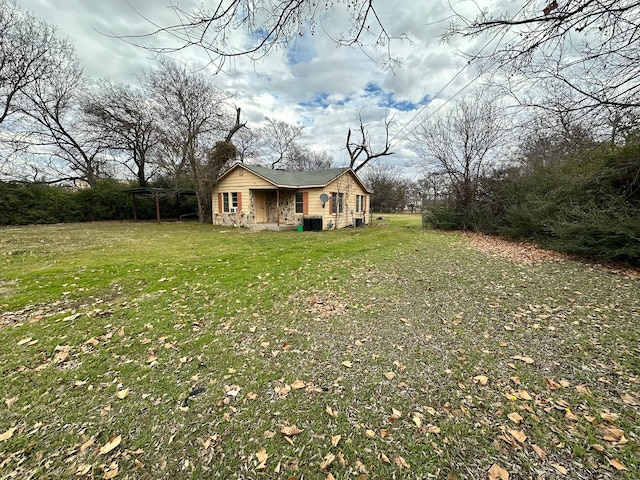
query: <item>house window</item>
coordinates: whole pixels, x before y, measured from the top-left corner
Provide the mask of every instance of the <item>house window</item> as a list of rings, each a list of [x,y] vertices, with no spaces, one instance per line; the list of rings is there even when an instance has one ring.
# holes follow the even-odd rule
[[[240,201],[240,193],[236,192],[225,192],[220,194],[219,193],[219,198],[220,204],[219,208],[221,213],[237,213],[241,210]]]
[[[344,209],[344,193],[335,193],[335,192],[331,194],[331,213],[336,214],[343,213]]]
[[[295,197],[295,213],[298,214],[303,214],[304,212],[304,192],[296,192]]]
[[[359,195],[356,195],[356,204],[355,209],[356,213],[358,213],[362,211],[362,200],[363,196]]]

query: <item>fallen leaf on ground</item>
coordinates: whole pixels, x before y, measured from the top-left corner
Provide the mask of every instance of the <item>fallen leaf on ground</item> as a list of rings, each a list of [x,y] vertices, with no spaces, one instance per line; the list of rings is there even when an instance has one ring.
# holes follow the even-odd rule
[[[261,448],[255,455],[256,457],[260,463],[264,462],[268,457],[269,456],[267,453],[265,448]]]
[[[620,471],[624,470],[628,470],[627,469],[619,460],[615,459],[609,459],[609,464],[615,468],[615,469]]]
[[[532,357],[528,356],[525,356],[517,355],[512,357],[510,357],[516,360],[519,360],[525,363],[526,364],[530,365],[534,363],[535,363],[535,361]]]
[[[613,427],[603,429],[604,433],[602,438],[606,441],[613,442],[618,442],[624,438],[624,431],[621,429]]]
[[[336,457],[333,453],[328,453],[323,459],[321,463],[320,464],[320,468],[321,470],[325,470],[335,461]]]
[[[297,435],[303,431],[299,429],[298,428],[294,423],[294,425],[282,427],[281,429],[281,433],[287,436],[290,436]]]
[[[0,441],[5,441],[9,439],[13,436],[13,434],[17,428],[18,427],[12,427],[5,431],[4,433],[0,434]]]
[[[342,365],[348,368],[351,368],[353,366],[352,362],[348,361],[344,361],[343,360]]]
[[[332,446],[335,447],[337,446],[341,439],[341,435],[334,435],[336,436],[332,436],[331,439]]]
[[[555,470],[564,475],[565,475],[569,472],[568,471],[566,468],[559,464],[554,463],[550,465],[555,469]]]
[[[523,400],[527,400],[528,401],[532,400],[532,398],[530,394],[527,391],[523,390],[519,390],[516,394],[517,397]]]
[[[129,394],[131,389],[127,388],[126,389],[118,391],[115,396],[119,399],[125,399]]]
[[[508,431],[510,435],[514,438],[519,442],[523,444],[527,438],[523,431],[519,431],[511,429],[508,430]]]
[[[387,372],[382,375],[389,380],[393,380],[395,378],[396,374],[393,372]]]
[[[395,458],[394,457],[394,462],[397,466],[401,468],[405,468],[409,469],[411,468],[410,466],[403,457],[399,456]]]
[[[591,394],[591,392],[588,387],[587,387],[583,385],[577,385],[575,388],[577,392],[585,394]]]
[[[19,396],[16,395],[16,396],[9,398],[7,398],[4,400],[7,407],[10,407],[19,400]]]
[[[541,461],[546,461],[546,457],[547,455],[545,450],[537,445],[533,444],[532,447],[534,451]]]
[[[90,439],[86,441],[80,446],[80,452],[84,452],[89,448],[95,444],[94,439]]]
[[[545,378],[545,383],[548,389],[551,390],[557,390],[561,388],[563,387],[558,383],[554,381],[555,380],[549,378]]]
[[[111,451],[117,447],[121,442],[122,438],[121,435],[116,435],[118,436],[114,436],[110,437],[107,443],[101,447],[99,453],[101,454],[105,454]]]
[[[479,383],[484,386],[485,385],[487,385],[488,381],[488,377],[484,375],[479,375],[472,378],[475,383]]]
[[[269,456],[267,453],[265,448],[263,448],[258,451],[255,455],[259,463],[259,465],[255,468],[259,469],[262,469],[266,467],[266,462]]]
[[[508,471],[498,465],[498,464],[494,463],[490,468],[488,472],[488,476],[489,480],[509,480],[509,475]]]
[[[301,389],[305,388],[306,385],[304,381],[300,380],[297,380],[291,384],[291,388],[294,390]]]
[[[117,463],[116,462],[112,462],[109,466],[103,478],[106,480],[112,479],[119,475],[119,467]]]
[[[602,412],[600,415],[602,419],[603,420],[609,423],[615,423],[615,422],[619,417],[619,415],[615,413],[609,412]]]
[[[81,477],[87,475],[90,470],[91,470],[92,466],[93,465],[87,464],[83,464],[78,467],[75,473],[76,476]]]
[[[637,399],[632,395],[628,393],[626,393],[621,396],[622,401],[627,404],[636,406],[640,405],[640,401]]]
[[[518,424],[523,420],[523,419],[520,414],[516,412],[513,412],[507,415],[507,416],[513,423]]]

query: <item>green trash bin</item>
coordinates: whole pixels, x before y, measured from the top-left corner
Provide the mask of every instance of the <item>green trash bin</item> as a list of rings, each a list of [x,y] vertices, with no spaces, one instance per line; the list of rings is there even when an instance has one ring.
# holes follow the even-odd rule
[[[297,227],[297,231],[299,232],[303,232],[303,225],[298,225]]]

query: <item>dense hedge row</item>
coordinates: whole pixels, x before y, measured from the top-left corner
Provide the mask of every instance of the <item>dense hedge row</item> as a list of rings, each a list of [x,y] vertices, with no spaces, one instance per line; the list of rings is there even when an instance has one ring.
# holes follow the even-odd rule
[[[484,179],[479,199],[471,210],[461,211],[445,206],[431,212],[426,220],[429,225],[448,229],[474,229],[484,232],[533,241],[548,248],[603,260],[621,260],[640,265],[640,146],[636,145],[615,150],[605,149],[568,159],[551,166],[523,166],[502,171]]]
[[[132,195],[124,193],[122,184],[111,180],[103,180],[93,188],[77,190],[37,183],[0,183],[0,225],[16,225],[115,220],[133,220]],[[136,209],[138,219],[156,219],[155,204],[151,198],[136,196]],[[161,199],[161,210],[163,218],[174,218],[178,216],[177,205],[169,199]],[[181,213],[188,211],[196,211],[195,205],[191,205],[195,199],[181,199]]]

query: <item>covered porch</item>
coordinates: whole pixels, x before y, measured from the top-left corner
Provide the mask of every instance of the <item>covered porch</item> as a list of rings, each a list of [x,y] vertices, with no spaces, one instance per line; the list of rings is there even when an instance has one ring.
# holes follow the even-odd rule
[[[277,188],[275,189],[251,189],[250,194],[252,215],[254,220],[250,225],[252,229],[280,230],[285,229],[295,229],[300,221],[301,214],[296,214],[296,189],[287,189]]]

